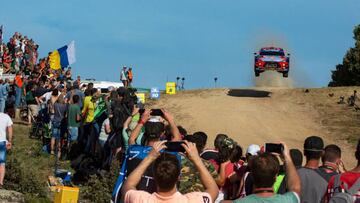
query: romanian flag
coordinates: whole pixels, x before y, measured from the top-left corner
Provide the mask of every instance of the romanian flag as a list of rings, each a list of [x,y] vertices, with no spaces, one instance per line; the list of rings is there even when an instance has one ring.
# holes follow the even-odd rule
[[[58,69],[67,67],[72,64],[75,63],[76,59],[75,58],[75,43],[73,40],[71,43],[60,48],[52,52],[49,57],[50,59],[50,68],[54,70],[58,70]]]

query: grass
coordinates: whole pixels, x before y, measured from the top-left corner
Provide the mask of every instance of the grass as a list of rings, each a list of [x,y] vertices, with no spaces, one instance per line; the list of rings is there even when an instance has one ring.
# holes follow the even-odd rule
[[[4,180],[5,189],[17,191],[25,195],[25,201],[27,202],[42,203],[53,202],[53,195],[50,191],[47,184],[48,176],[54,175],[55,157],[42,151],[42,144],[40,140],[29,138],[29,132],[30,128],[27,126],[16,124],[15,123],[14,128],[13,148],[7,155],[5,182]],[[80,190],[80,198],[81,202],[109,202],[111,197],[111,193],[117,177],[120,164],[118,161],[114,161],[111,168],[111,172],[102,177],[92,176],[86,184],[79,186]],[[59,161],[59,168],[69,170],[73,172],[70,166],[70,161]]]
[[[50,202],[51,194],[48,189],[47,184],[48,176],[53,174],[53,170],[55,159],[46,153],[42,152],[42,145],[41,141],[28,138],[30,127],[14,124],[14,130],[13,147],[8,154],[6,164],[5,189],[15,190],[24,194],[25,196],[26,202]]]

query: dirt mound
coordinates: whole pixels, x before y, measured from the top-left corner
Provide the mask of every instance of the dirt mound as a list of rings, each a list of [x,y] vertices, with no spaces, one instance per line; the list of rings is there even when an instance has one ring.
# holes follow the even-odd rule
[[[302,143],[306,137],[312,135],[318,135],[324,138],[325,144],[336,143],[340,145],[344,151],[343,156],[348,167],[353,167],[354,162],[353,153],[354,146],[346,143],[347,135],[355,133],[360,133],[360,122],[360,113],[355,113],[351,110],[337,104],[338,96],[351,94],[352,90],[312,89],[308,92],[303,89],[271,88],[257,88],[253,89],[222,89],[185,91],[175,95],[163,95],[160,100],[151,105],[155,108],[164,107],[174,114],[177,124],[181,125],[187,129],[189,133],[193,133],[197,131],[204,131],[209,135],[208,146],[212,146],[214,138],[218,133],[224,133],[236,139],[244,149],[250,144],[257,144],[262,145],[266,142],[286,141],[291,148],[303,149]],[[351,121],[352,125],[351,131],[344,131],[347,127],[346,123]],[[328,94],[335,91],[335,96],[329,98]],[[281,74],[276,73],[276,77],[282,77]],[[358,114],[358,121],[353,114]],[[336,118],[334,114],[338,115]]]

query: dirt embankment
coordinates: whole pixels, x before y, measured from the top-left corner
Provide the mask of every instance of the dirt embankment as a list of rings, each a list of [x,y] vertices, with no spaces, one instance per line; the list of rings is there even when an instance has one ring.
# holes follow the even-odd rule
[[[278,88],[270,88],[258,87],[250,89],[221,89],[184,91],[176,95],[163,95],[159,101],[152,103],[151,107],[165,108],[174,114],[177,124],[181,125],[187,129],[189,133],[193,133],[197,131],[204,131],[209,135],[208,144],[210,148],[213,144],[212,142],[217,133],[224,133],[232,137],[245,149],[248,145],[253,143],[261,145],[266,142],[270,142],[285,141],[292,148],[297,148],[302,149],[303,142],[306,137],[312,135],[317,135],[323,137],[326,144],[337,143],[343,150],[343,158],[346,164],[349,168],[354,166],[355,160],[353,155],[354,149],[354,140],[360,137],[360,112],[356,112],[351,108],[344,104],[337,104],[339,96],[350,96],[354,88],[335,88],[309,89],[308,93],[304,89]],[[353,140],[352,144],[348,144],[348,140]]]

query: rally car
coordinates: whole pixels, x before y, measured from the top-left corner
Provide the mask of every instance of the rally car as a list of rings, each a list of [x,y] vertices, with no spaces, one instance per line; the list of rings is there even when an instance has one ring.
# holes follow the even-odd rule
[[[261,73],[265,71],[270,70],[276,71],[283,74],[283,77],[288,77],[289,70],[290,66],[290,55],[289,53],[285,54],[284,50],[282,48],[272,47],[264,47],[260,49],[259,53],[254,53],[255,57],[254,67],[255,77],[259,77]]]

